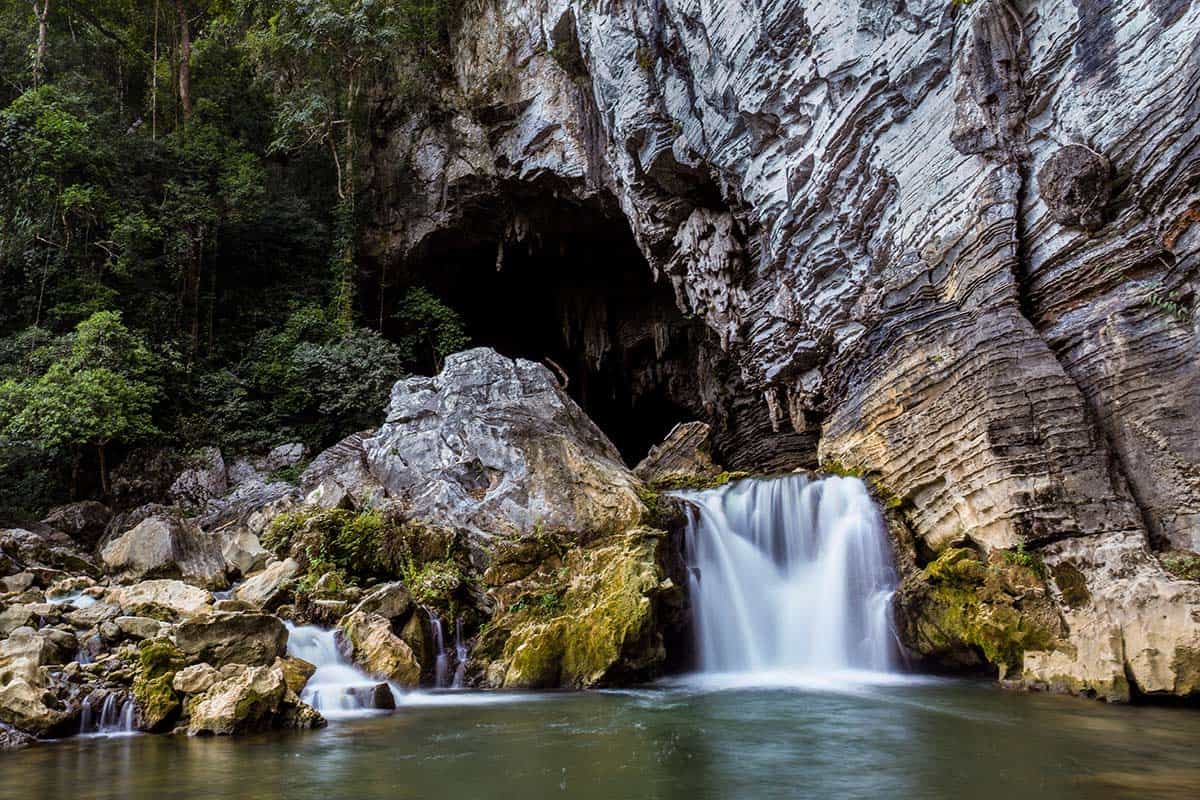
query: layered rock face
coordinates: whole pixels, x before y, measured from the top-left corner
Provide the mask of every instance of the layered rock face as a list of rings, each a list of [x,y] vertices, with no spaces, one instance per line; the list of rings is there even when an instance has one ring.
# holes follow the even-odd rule
[[[513,208],[505,200],[548,185],[563,203],[617,204],[654,274],[671,283],[680,308],[704,321],[735,371],[741,405],[751,402],[797,448],[817,444],[821,460],[870,473],[901,510],[921,562],[963,542],[985,552],[1025,544],[1044,558],[1065,631],[1052,648],[1026,660],[1027,681],[1105,694],[1128,677],[1131,692],[1191,694],[1200,629],[1200,587],[1165,573],[1153,550],[1200,550],[1200,381],[1193,305],[1200,230],[1197,88],[1200,84],[1199,5],[1190,2],[1046,3],[981,0],[970,4],[805,0],[759,5],[670,0],[602,5],[556,0],[528,3],[506,0],[473,9],[453,35],[456,90],[445,97],[458,115],[399,123],[378,163],[410,163],[416,190],[400,196],[379,172],[382,206],[373,243],[380,259],[405,260],[473,218],[473,208]],[[511,218],[495,226],[498,249],[519,229]],[[733,402],[704,404],[717,428]]]

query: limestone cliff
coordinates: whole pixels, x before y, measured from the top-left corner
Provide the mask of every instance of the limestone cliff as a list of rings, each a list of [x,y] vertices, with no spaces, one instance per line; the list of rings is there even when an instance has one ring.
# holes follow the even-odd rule
[[[1132,680],[1132,692],[1195,692],[1200,635],[1200,585],[1170,577],[1154,550],[1200,550],[1200,383],[1194,298],[1200,239],[1200,116],[1195,112],[1200,82],[1200,6],[1188,0],[1029,2],[1025,0],[781,0],[774,2],[496,0],[465,4],[452,35],[454,84],[442,94],[447,115],[393,115],[375,162],[378,205],[371,243],[376,259],[416,270],[449,231],[491,242],[499,254],[537,235],[536,216],[573,205],[595,215],[620,212],[654,276],[672,286],[678,308],[704,322],[709,338],[693,369],[707,375],[724,363],[724,380],[692,387],[717,434],[741,413],[740,443],[796,432],[771,452],[771,466],[803,464],[813,456],[869,473],[894,499],[925,557],[967,540],[984,551],[1024,545],[1039,550],[1054,577],[1049,588],[1069,631],[1053,650],[1025,658],[1028,681],[1109,693],[1114,680]],[[1084,591],[1067,591],[1058,575],[1078,576]],[[399,187],[392,167],[403,164],[412,180]]]

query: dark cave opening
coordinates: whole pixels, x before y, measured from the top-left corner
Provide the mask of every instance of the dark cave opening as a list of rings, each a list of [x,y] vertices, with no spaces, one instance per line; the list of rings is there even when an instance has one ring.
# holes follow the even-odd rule
[[[423,285],[462,316],[474,346],[489,346],[506,355],[544,363],[564,379],[567,391],[612,441],[628,464],[635,464],[679,422],[702,418],[700,351],[710,334],[700,321],[686,318],[677,308],[672,290],[664,280],[657,283],[622,214],[600,203],[585,205],[567,201],[548,205],[545,198],[531,198],[510,215],[502,230],[495,218],[471,227],[436,234],[424,243],[423,253],[406,271],[410,285]]]

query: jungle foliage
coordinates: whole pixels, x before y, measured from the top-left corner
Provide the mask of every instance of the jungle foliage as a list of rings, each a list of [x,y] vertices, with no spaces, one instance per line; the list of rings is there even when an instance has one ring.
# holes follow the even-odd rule
[[[449,0],[43,0],[0,4],[0,488],[0,511],[34,513],[71,495],[104,497],[109,467],[136,445],[254,449],[297,438],[316,448],[378,420],[390,386],[407,371],[429,371],[467,341],[456,314],[422,288],[397,286],[389,298],[362,295],[363,176],[379,95],[428,105],[445,68]]]

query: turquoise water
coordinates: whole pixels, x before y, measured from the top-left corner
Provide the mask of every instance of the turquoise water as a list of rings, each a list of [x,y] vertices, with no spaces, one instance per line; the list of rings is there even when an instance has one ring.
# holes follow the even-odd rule
[[[1005,692],[987,686],[947,681],[892,682],[879,685],[752,688],[713,684],[668,686],[630,691],[512,695],[466,693],[413,695],[393,714],[335,723],[323,731],[226,739],[149,736],[74,739],[0,756],[0,798],[275,798],[302,799],[457,798],[679,798],[925,798],[986,799],[1200,797],[1200,711],[1181,709],[1114,707],[1079,699]]]

